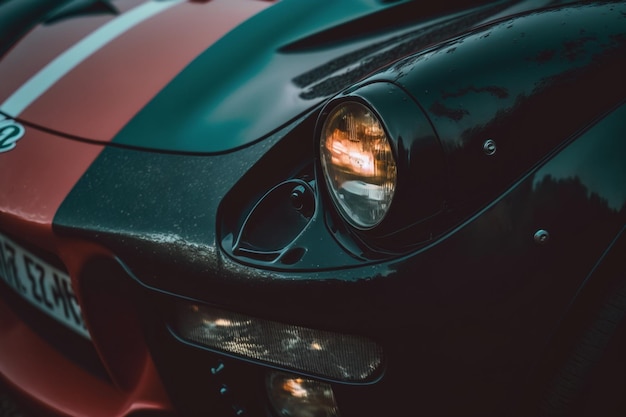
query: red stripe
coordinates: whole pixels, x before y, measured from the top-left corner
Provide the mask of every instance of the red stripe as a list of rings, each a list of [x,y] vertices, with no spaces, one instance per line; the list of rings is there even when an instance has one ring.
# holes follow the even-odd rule
[[[102,146],[72,141],[32,129],[26,128],[26,132],[13,150],[0,154],[0,229],[25,239],[52,251],[51,228],[53,218],[58,208],[76,183],[102,150]]]
[[[49,25],[40,25],[35,28],[0,60],[0,104],[23,84],[55,58],[87,35],[114,18],[114,15],[95,15],[68,19]],[[121,0],[114,3],[121,14],[146,0]]]
[[[52,129],[77,136],[109,142],[133,116],[140,110],[196,57],[235,26],[270,5],[266,2],[243,0],[214,0],[208,3],[182,3],[140,24],[107,45],[73,70],[24,111],[21,117]]]
[[[77,67],[22,113],[22,118],[55,129],[80,136],[108,141],[151,99],[196,56],[233,27],[270,4],[265,2],[245,0],[215,0],[209,3],[182,3],[144,22],[110,43]],[[100,152],[103,147],[68,140],[27,127],[26,133],[14,150],[0,155],[0,228],[51,248],[51,224],[58,207]],[[15,80],[27,78],[82,36],[108,21],[110,17],[89,17],[71,19],[52,26],[39,27],[32,35],[32,39],[13,51],[8,63],[3,61],[2,72],[12,67],[10,81],[0,83],[6,91],[9,83],[16,89]],[[127,10],[144,0],[124,0],[115,3],[120,9]],[[41,59],[32,47],[46,38],[54,48],[41,48]],[[18,58],[24,59],[24,75],[15,70]],[[26,49],[31,49],[32,59],[27,59]]]

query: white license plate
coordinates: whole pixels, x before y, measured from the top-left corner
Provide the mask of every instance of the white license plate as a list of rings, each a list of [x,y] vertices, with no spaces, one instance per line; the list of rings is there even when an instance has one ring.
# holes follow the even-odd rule
[[[0,234],[0,277],[22,297],[36,307],[84,337],[91,339],[85,326],[77,300],[72,288],[70,277],[65,273],[32,254],[8,238]]]

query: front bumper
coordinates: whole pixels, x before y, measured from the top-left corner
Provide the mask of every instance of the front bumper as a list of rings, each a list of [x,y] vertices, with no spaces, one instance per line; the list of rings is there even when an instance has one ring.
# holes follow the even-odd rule
[[[42,249],[58,260],[71,277],[93,340],[97,370],[77,358],[58,336],[50,345],[41,323],[26,324],[27,306],[12,303],[9,288],[3,288],[0,306],[0,373],[9,386],[34,407],[58,415],[125,416],[175,413],[185,415],[271,415],[265,385],[269,372],[293,370],[202,347],[182,340],[171,326],[179,302],[203,303],[256,318],[366,337],[383,347],[383,369],[373,378],[356,383],[322,378],[332,385],[342,416],[501,414],[512,407],[573,299],[624,224],[623,213],[598,197],[603,192],[581,179],[577,182],[556,180],[549,173],[565,161],[582,171],[611,169],[611,165],[585,151],[587,144],[596,144],[601,152],[623,153],[615,133],[624,129],[622,107],[522,178],[499,197],[439,239],[408,254],[381,261],[330,269],[272,270],[239,263],[217,247],[214,232],[218,203],[234,183],[218,180],[211,189],[198,187],[236,160],[244,173],[266,148],[265,143],[219,157],[194,157],[107,149],[73,191],[55,217],[54,225],[43,226],[5,213],[0,216],[1,231],[25,246]],[[159,191],[171,197],[170,204],[146,210],[149,199]],[[549,230],[552,238],[545,244],[532,239],[539,228]],[[145,198],[122,198],[137,194],[138,187]],[[100,199],[84,191],[99,190]]]
[[[49,325],[47,331],[55,333],[53,343],[42,336],[42,332],[36,332],[23,319],[24,310],[33,309],[21,303],[22,308],[14,309],[21,302],[10,294],[10,289],[2,284],[3,299],[0,304],[0,374],[8,388],[28,412],[40,415],[76,416],[80,415],[101,416],[128,416],[141,412],[145,415],[168,415],[172,409],[167,396],[163,390],[150,355],[146,352],[135,365],[137,375],[134,384],[123,387],[117,384],[110,378],[93,346],[76,343],[76,336],[62,339],[66,333],[55,323],[43,322]]]

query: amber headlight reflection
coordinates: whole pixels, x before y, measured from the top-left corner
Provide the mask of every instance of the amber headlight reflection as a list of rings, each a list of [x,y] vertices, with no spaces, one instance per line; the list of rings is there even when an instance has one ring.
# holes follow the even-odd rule
[[[329,384],[311,379],[283,373],[272,372],[267,379],[267,389],[270,401],[277,414],[282,417],[335,417],[339,416],[338,408],[334,396],[332,388]]]
[[[391,204],[396,186],[397,170],[389,140],[379,119],[369,108],[362,104],[350,101],[341,103],[330,112],[322,128],[320,143],[321,164],[330,193],[337,208],[348,222],[358,229],[371,229],[383,220]]]
[[[190,304],[182,304],[179,309],[173,330],[183,339],[199,345],[279,366],[342,381],[358,382],[369,379],[380,367],[382,360],[381,348],[374,342],[363,337],[324,331],[255,318],[202,305]]]

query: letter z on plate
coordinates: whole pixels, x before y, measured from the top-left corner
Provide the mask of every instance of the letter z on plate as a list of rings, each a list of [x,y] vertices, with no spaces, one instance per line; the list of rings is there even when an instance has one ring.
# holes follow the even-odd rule
[[[72,288],[70,277],[64,272],[50,265],[45,261],[32,254],[5,236],[0,233],[0,277],[23,298],[42,311],[81,335],[90,340],[89,334],[85,326],[77,300]]]

